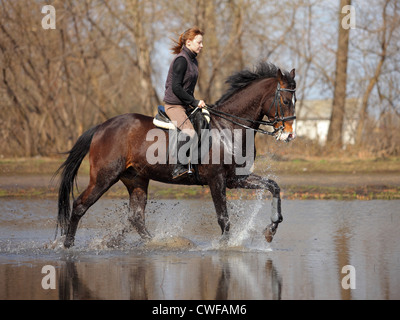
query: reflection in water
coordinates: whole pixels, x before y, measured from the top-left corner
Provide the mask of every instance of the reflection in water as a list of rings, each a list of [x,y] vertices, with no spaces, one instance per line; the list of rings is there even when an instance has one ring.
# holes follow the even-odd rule
[[[284,220],[270,247],[265,243],[261,231],[269,222],[269,200],[265,206],[258,201],[239,201],[230,203],[232,228],[231,241],[227,248],[218,245],[219,231],[212,202],[196,201],[156,201],[149,203],[147,219],[150,228],[158,239],[152,247],[141,244],[137,234],[130,234],[120,237],[120,231],[125,228],[124,220],[126,212],[124,202],[113,200],[104,200],[95,205],[84,219],[78,231],[77,246],[68,251],[53,245],[54,227],[54,215],[57,205],[56,201],[30,200],[1,200],[0,205],[0,299],[226,299],[400,299],[400,239],[398,232],[400,226],[399,201],[284,201],[282,205]],[[42,276],[41,270],[44,265],[55,265],[57,275],[56,290],[44,290],[41,285]],[[354,266],[356,274],[356,290],[342,289],[341,282],[344,276],[341,272],[344,265]],[[103,244],[111,239],[118,247],[109,248]]]
[[[271,275],[272,297],[273,300],[281,300],[281,292],[282,280],[279,274],[273,264],[272,259],[271,261],[270,259],[266,261],[266,270],[268,275],[268,273]]]
[[[202,299],[206,300],[247,299],[281,299],[281,292],[282,280],[271,259],[265,258],[264,267],[255,272],[259,267],[252,264],[257,262],[254,256],[237,252],[234,257],[225,253],[221,255],[215,253],[207,258],[196,253],[188,257],[186,253],[181,260],[175,256],[165,256],[153,255],[151,259],[116,257],[101,262],[93,261],[80,262],[67,259],[59,265],[60,269],[58,276],[58,298],[67,300],[74,299],[132,299],[136,300],[171,299]],[[107,276],[101,279],[95,279],[107,272]]]
[[[335,250],[337,257],[338,266],[343,266],[350,265],[349,241],[350,229],[349,221],[347,221],[346,216],[342,216],[343,221],[339,222],[337,225],[337,231],[333,234],[334,242],[336,247]],[[351,300],[351,291],[353,290],[346,289],[341,286],[340,293],[342,300]],[[339,267],[339,276],[343,277],[345,275],[341,273],[342,268]]]
[[[80,280],[77,269],[75,263],[70,261],[66,261],[62,267],[59,274],[59,298],[64,300],[83,299],[95,299],[97,298],[85,284],[84,282]]]

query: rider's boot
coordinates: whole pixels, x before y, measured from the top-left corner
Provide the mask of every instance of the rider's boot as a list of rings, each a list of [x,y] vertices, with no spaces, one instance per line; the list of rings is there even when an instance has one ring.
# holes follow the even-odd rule
[[[187,141],[190,136],[182,132],[179,133],[179,138],[177,142],[176,161],[176,165],[175,163],[172,173],[173,180],[183,175],[188,173],[192,173],[191,169],[191,165],[190,161],[191,159],[190,155],[191,145],[194,141]],[[189,151],[185,153],[179,152],[182,147],[187,144],[190,144],[185,148]],[[184,163],[188,163],[186,164],[182,164],[180,160]],[[184,141],[179,141],[182,140]]]

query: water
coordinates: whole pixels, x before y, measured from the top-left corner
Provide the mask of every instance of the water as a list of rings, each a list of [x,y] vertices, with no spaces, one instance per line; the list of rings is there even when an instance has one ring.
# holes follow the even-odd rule
[[[262,231],[269,222],[270,200],[240,200],[228,202],[232,227],[230,240],[222,241],[212,202],[202,200],[166,201],[149,201],[146,218],[149,230],[155,237],[150,243],[144,243],[134,231],[124,233],[127,227],[127,200],[101,200],[92,207],[82,220],[77,233],[76,246],[68,250],[62,248],[60,236],[54,241],[56,202],[52,200],[14,200],[2,199],[0,203],[0,299],[277,299],[400,299],[400,242],[398,231],[400,226],[399,201],[282,201],[283,220],[271,245],[265,242]],[[41,272],[44,265],[55,266],[55,289],[42,289],[42,279],[46,276]],[[344,289],[341,282],[348,273],[342,273],[342,268],[347,265],[354,266],[355,289]]]

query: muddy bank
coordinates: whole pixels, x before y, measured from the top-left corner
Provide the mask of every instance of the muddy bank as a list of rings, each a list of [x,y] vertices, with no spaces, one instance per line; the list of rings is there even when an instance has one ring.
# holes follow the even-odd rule
[[[283,198],[290,199],[357,199],[362,200],[381,199],[385,200],[400,199],[400,171],[398,174],[390,173],[377,173],[331,174],[321,173],[266,175],[270,178],[275,180],[281,186]],[[16,175],[0,176],[0,197],[49,197],[53,198],[57,196],[58,179],[50,175]],[[179,186],[151,181],[149,191],[150,198],[167,199],[204,198],[209,196],[209,187],[193,186]],[[230,190],[227,196],[231,198],[243,198],[252,199],[261,195],[255,191],[247,190]],[[126,197],[127,193],[123,185],[120,181],[107,192],[106,197]],[[86,187],[89,180],[87,175],[79,175],[78,180],[78,187],[82,192]],[[261,196],[268,197],[268,191]]]
[[[385,200],[400,199],[400,159],[311,159],[273,160],[273,156],[260,155],[256,160],[255,173],[276,180],[281,187],[283,199],[357,199],[362,200],[381,199]],[[57,197],[58,177],[54,178],[54,173],[65,159],[39,158],[23,158],[19,159],[0,159],[0,198],[13,197],[50,198]],[[209,199],[209,191],[208,187],[189,186],[178,186],[167,184],[163,184],[151,181],[149,191],[151,199],[191,199],[195,198]],[[227,196],[232,199],[252,199],[269,196],[267,191],[262,194],[247,190],[228,190]],[[80,168],[78,178],[78,185],[81,192],[88,184],[89,164],[86,158]],[[118,198],[124,198],[128,195],[122,183],[118,183],[104,196]]]

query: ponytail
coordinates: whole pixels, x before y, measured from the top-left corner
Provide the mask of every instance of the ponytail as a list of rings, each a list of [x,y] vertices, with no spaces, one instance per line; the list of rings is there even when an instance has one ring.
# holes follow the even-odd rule
[[[203,31],[197,27],[193,27],[189,29],[188,29],[180,35],[178,41],[177,41],[173,39],[171,40],[175,43],[174,44],[171,48],[172,53],[175,54],[179,54],[186,43],[187,40],[192,40],[198,35],[204,35]]]

